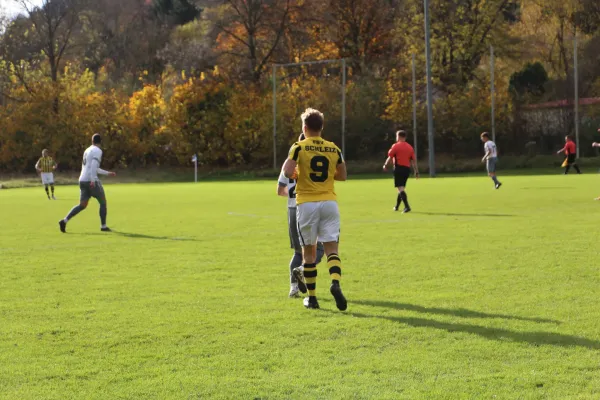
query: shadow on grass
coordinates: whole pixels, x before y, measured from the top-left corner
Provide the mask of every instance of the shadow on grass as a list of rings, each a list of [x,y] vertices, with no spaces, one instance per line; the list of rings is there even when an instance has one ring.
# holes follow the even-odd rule
[[[502,341],[509,341],[527,343],[538,346],[545,345],[550,345],[564,347],[576,346],[591,349],[600,349],[600,341],[585,338],[581,337],[556,333],[539,331],[533,332],[517,332],[505,329],[463,324],[442,322],[423,318],[399,317],[381,316],[350,312],[348,315],[359,318],[372,318],[381,319],[421,328],[432,328],[442,330],[449,332],[462,332],[477,335],[488,339]]]
[[[476,217],[514,217],[517,215],[507,214],[499,214],[477,213],[456,213],[434,212],[424,212],[412,211],[412,214],[429,215],[436,216],[434,215],[449,216],[453,216]]]
[[[561,322],[556,320],[533,317],[523,317],[510,315],[487,313],[459,308],[455,309],[443,308],[433,308],[410,304],[386,301],[358,300],[351,303],[367,306],[389,308],[399,310],[413,311],[423,313],[429,314],[450,315],[465,318],[481,318],[506,319],[526,321],[542,323],[549,323],[560,324]]]
[[[159,240],[182,241],[199,241],[198,239],[190,238],[183,238],[163,236],[157,236],[149,235],[134,233],[123,232],[112,230],[112,232],[85,233],[81,233],[81,235],[102,236],[110,235],[112,234],[129,238],[142,239]]]

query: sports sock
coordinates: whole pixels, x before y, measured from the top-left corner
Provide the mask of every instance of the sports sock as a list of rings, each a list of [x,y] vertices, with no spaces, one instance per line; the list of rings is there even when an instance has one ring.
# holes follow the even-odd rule
[[[64,221],[67,222],[74,217],[84,209],[81,205],[76,205],[76,206],[72,208],[68,215],[65,217]]]
[[[329,269],[330,276],[332,280],[332,283],[338,283],[341,279],[341,260],[337,253],[332,253],[327,257],[327,262]]]
[[[306,284],[308,291],[309,297],[316,297],[316,286],[317,272],[317,268],[315,263],[304,263],[304,275]]]
[[[54,185],[51,185],[51,190],[53,196],[54,194]]]
[[[571,166],[569,165],[567,165],[565,169],[564,175],[565,173],[565,175],[568,174],[569,171]]]
[[[292,272],[295,268],[300,267],[302,264],[302,254],[300,253],[294,253],[294,255],[291,260],[289,265],[290,271],[290,283],[295,284],[293,283],[297,283],[297,281]]]
[[[100,204],[100,208],[99,213],[101,221],[102,227],[106,227],[107,211],[107,206],[104,202]]]
[[[406,208],[410,208],[408,201],[407,194],[404,190],[403,192],[401,192],[402,199],[404,202]]]
[[[397,199],[396,208],[400,208],[399,207],[402,201],[402,192],[400,192],[399,194],[398,192]]]
[[[490,178],[494,181],[495,184],[499,184],[499,182],[496,176],[495,175]]]
[[[50,197],[49,191],[48,189],[48,185],[45,185],[45,191],[48,197]]]
[[[573,166],[575,169],[577,173],[577,174],[581,174],[581,172],[577,164],[573,164]]]

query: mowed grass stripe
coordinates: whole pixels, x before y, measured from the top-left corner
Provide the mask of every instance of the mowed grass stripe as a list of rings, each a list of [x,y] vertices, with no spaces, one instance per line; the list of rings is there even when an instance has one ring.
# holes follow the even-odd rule
[[[314,312],[303,309],[300,300],[288,300],[287,264],[292,255],[287,237],[286,202],[275,195],[276,181],[148,185],[112,185],[106,180],[111,234],[100,234],[97,205],[93,203],[68,225],[68,234],[60,234],[57,223],[79,199],[77,187],[57,187],[58,201],[48,202],[42,188],[0,191],[0,398],[260,398],[264,399],[299,398],[593,398],[600,397],[600,330],[597,217],[600,205],[591,199],[600,193],[597,176],[577,176],[523,176],[502,178],[504,186],[497,192],[487,177],[409,180],[408,191],[413,213],[404,215],[391,211],[396,196],[390,179],[350,181],[337,185],[342,217],[341,255],[343,266],[342,286],[349,301],[348,313],[338,312],[328,292],[329,282],[326,264],[320,264],[317,288],[322,310]]]

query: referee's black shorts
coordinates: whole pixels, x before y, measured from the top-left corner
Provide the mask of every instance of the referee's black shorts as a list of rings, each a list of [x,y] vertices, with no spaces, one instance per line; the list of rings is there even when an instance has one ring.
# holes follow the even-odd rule
[[[576,154],[571,154],[567,155],[567,165],[573,165],[576,161]]]
[[[407,181],[409,177],[411,172],[410,167],[404,166],[400,166],[396,165],[394,168],[394,177],[395,187],[406,187]]]

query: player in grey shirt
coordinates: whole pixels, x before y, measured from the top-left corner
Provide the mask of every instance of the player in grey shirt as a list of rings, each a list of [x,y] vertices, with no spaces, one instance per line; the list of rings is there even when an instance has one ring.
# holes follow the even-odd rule
[[[106,224],[107,210],[106,196],[98,175],[116,176],[114,172],[102,170],[100,166],[103,153],[100,148],[102,140],[100,134],[94,134],[92,138],[92,145],[85,150],[82,162],[82,168],[79,180],[80,192],[80,203],[71,209],[67,216],[59,221],[59,225],[61,232],[65,233],[67,222],[79,213],[87,208],[89,200],[93,197],[98,200],[100,207],[99,213],[101,221],[101,231],[107,232],[111,231]]]
[[[495,189],[499,189],[502,185],[502,183],[498,181],[496,174],[497,156],[498,154],[496,145],[490,138],[488,132],[483,132],[481,135],[481,139],[484,144],[484,148],[485,154],[482,160],[482,162],[486,163],[488,174],[493,181],[494,181]]]

